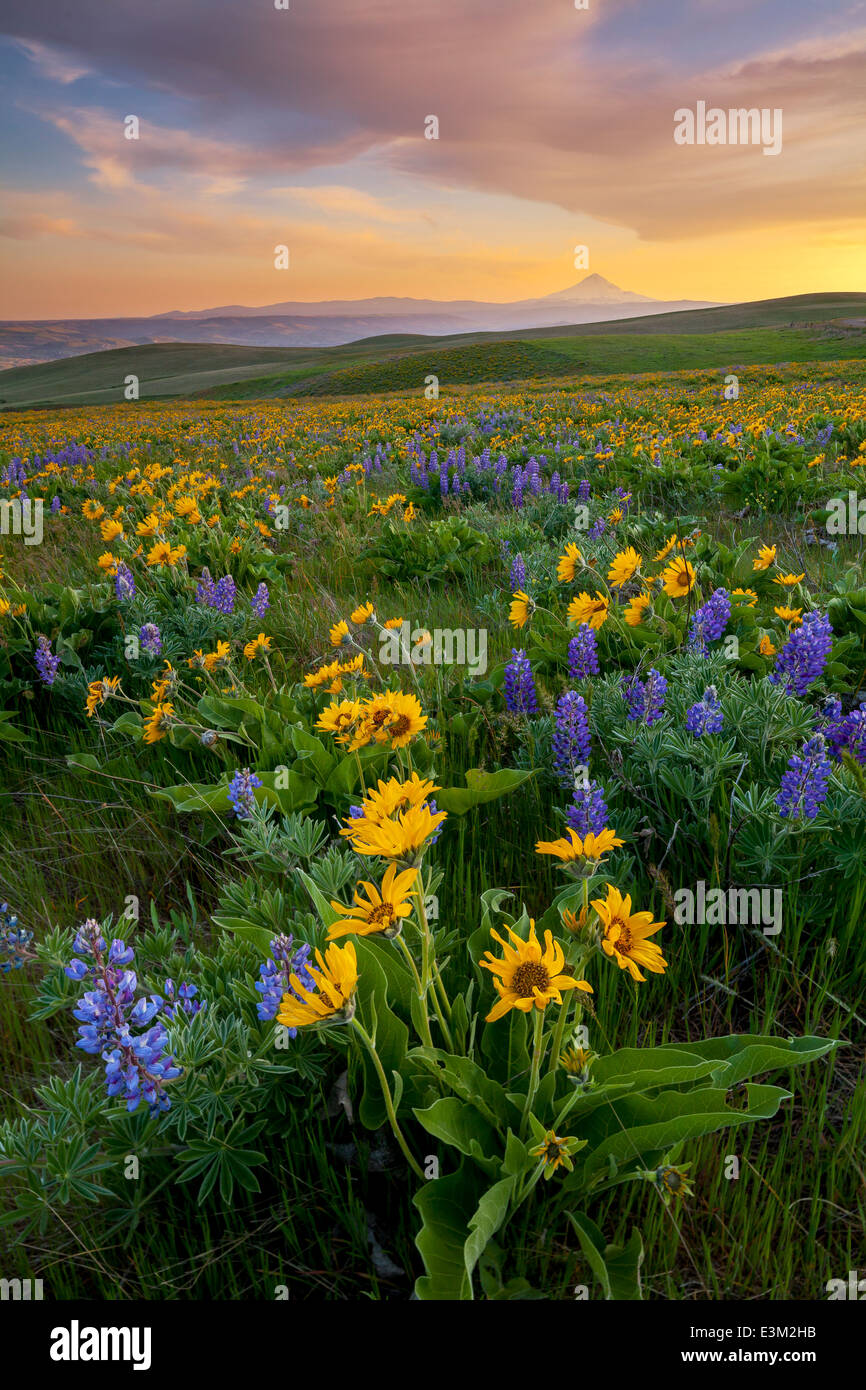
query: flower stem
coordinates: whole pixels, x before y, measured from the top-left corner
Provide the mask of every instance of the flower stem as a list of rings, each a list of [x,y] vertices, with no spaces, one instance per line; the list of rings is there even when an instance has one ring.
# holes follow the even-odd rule
[[[544,1015],[543,1011],[535,1009],[534,1014],[534,1027],[533,1050],[528,1090],[524,1107],[520,1134],[520,1138],[524,1137],[532,1107],[538,1087],[541,1064],[544,1050],[543,1041]]]
[[[419,1179],[424,1180],[424,1172],[411,1152],[398,1121],[389,1084],[380,1058],[373,1041],[356,1016],[351,1022],[367,1048],[379,1078],[389,1122],[395,1137],[411,1169]]]

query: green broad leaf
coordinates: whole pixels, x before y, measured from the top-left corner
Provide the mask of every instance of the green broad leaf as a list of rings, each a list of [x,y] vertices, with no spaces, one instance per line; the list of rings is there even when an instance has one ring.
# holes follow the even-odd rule
[[[4,711],[0,713],[0,741],[5,741],[17,743],[22,743],[31,741],[31,735],[7,722],[13,718],[13,713]]]
[[[156,798],[170,801],[178,811],[188,813],[206,811],[224,814],[230,809],[227,785],[218,785],[188,783],[165,788],[150,788],[150,795]]]
[[[628,1082],[637,1090],[641,1090],[690,1082],[712,1074],[717,1064],[712,1058],[705,1059],[682,1048],[673,1053],[663,1047],[646,1049],[624,1048],[596,1060],[593,1066],[593,1079],[602,1084],[608,1081]]]
[[[476,1211],[485,1186],[483,1176],[470,1164],[463,1163],[458,1171],[429,1181],[413,1196],[413,1202],[422,1217],[422,1226],[415,1240],[427,1273],[416,1280],[415,1291],[418,1299],[424,1301],[464,1301],[473,1299],[472,1281],[466,1269],[465,1252],[469,1220]]]
[[[527,1040],[528,1036],[528,1021],[524,1013],[512,1009],[502,1018],[492,1023],[486,1023],[481,1034],[481,1052],[487,1061],[486,1073],[506,1087],[512,1085],[520,1078],[528,1079],[530,1060]]]
[[[462,815],[477,806],[496,799],[513,791],[535,774],[530,770],[502,769],[492,774],[479,769],[470,769],[465,773],[466,789],[453,787],[440,790],[436,795],[437,807],[453,815]]]
[[[652,1097],[630,1094],[612,1103],[609,1116],[600,1110],[576,1126],[592,1148],[585,1162],[584,1172],[587,1177],[609,1171],[613,1159],[614,1169],[627,1165],[630,1170],[635,1166],[651,1167],[675,1144],[721,1130],[774,1117],[783,1100],[790,1099],[791,1093],[779,1087],[748,1084],[746,1109],[738,1109],[728,1104],[728,1090],[705,1086],[686,1093],[666,1091]]]
[[[426,1109],[414,1109],[413,1113],[421,1125],[431,1134],[470,1158],[490,1177],[496,1177],[500,1170],[501,1158],[497,1155],[501,1146],[494,1129],[481,1115],[475,1107],[455,1097],[444,1097]]]
[[[294,871],[306,888],[311,898],[322,923],[326,929],[330,928],[334,923],[340,920],[340,914],[330,904],[310,877],[302,869],[298,868]],[[360,945],[362,941],[356,941],[356,948]]]
[[[324,786],[337,760],[326,748],[320,739],[311,734],[302,727],[296,727],[291,730],[292,745],[298,755],[298,760],[311,765],[315,770],[317,780]]]
[[[401,1073],[400,1092],[402,1096],[402,1074],[409,1038],[408,1026],[392,1011],[388,1001],[388,980],[375,948],[362,938],[355,938],[354,943],[358,959],[359,975],[357,994],[357,1006],[359,1018],[372,1038],[385,1075]],[[364,1073],[364,1087],[358,1109],[359,1117],[366,1128],[376,1131],[387,1123],[388,1117],[380,1079],[366,1045],[359,1043]],[[395,1107],[400,1101],[391,1089]]]
[[[640,1271],[644,1256],[642,1240],[638,1229],[633,1230],[626,1246],[606,1245],[599,1229],[584,1213],[576,1213],[569,1211],[568,1215],[578,1237],[583,1253],[600,1283],[606,1300],[621,1301],[633,1301],[642,1300]]]
[[[468,1058],[456,1056],[436,1048],[420,1047],[409,1051],[408,1060],[422,1066],[427,1073],[438,1078],[440,1085],[449,1089],[460,1099],[474,1106],[485,1121],[496,1129],[520,1123],[520,1111],[508,1098],[502,1086],[488,1076],[478,1064]]]
[[[516,1178],[536,1166],[537,1159],[529,1153],[527,1143],[521,1141],[515,1133],[509,1129],[506,1139],[505,1155],[502,1164],[502,1169],[506,1174]]]
[[[409,1018],[415,990],[412,977],[398,946],[388,940],[371,937],[367,938],[354,938],[355,947],[360,969],[366,959],[374,960],[385,976],[388,1003],[403,1017]]]
[[[499,1180],[483,1194],[476,1210],[469,1221],[470,1233],[464,1244],[464,1258],[467,1276],[470,1282],[476,1266],[490,1240],[502,1227],[507,1219],[510,1203],[515,1190],[516,1180],[515,1176],[508,1176]]]
[[[128,709],[111,725],[111,732],[120,732],[132,735],[136,737],[140,736],[143,724],[142,715]]]

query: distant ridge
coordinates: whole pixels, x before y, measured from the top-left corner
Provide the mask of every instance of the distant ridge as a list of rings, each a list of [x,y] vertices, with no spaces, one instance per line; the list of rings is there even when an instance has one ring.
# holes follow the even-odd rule
[[[132,318],[14,321],[0,321],[0,368],[30,365],[84,353],[159,342],[202,342],[265,347],[333,347],[367,337],[395,334],[440,335],[563,326],[668,312],[683,312],[712,305],[703,301],[661,301],[618,287],[595,272],[571,286],[546,296],[504,303],[466,300],[444,301],[383,296],[364,300],[292,301],[257,307],[234,305]]]
[[[445,390],[456,385],[559,378],[575,380],[634,372],[674,372],[686,367],[738,372],[743,365],[861,359],[866,374],[866,294],[830,291],[706,309],[564,326],[434,336],[404,333],[374,336],[337,347],[269,347],[203,343],[150,343],[91,353],[0,372],[0,411],[49,404],[116,404],[123,399],[124,380],[131,371],[140,378],[142,403],[157,397],[244,399],[272,399],[301,395],[342,396],[393,390],[419,391],[428,372],[439,374]]]

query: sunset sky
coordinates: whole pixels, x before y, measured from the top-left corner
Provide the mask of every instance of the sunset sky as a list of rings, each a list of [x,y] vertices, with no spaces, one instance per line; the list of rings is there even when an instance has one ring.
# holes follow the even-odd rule
[[[258,0],[0,0],[0,265],[0,318],[142,315],[223,305],[384,295],[509,300],[559,291],[586,273],[574,268],[574,244],[589,246],[591,270],[642,294],[669,299],[747,300],[817,290],[866,290],[866,0],[589,0],[589,10],[575,10],[573,0],[291,0],[288,11]],[[776,158],[757,146],[680,146],[673,139],[674,111],[700,102],[722,107],[782,108],[783,148]],[[274,245],[290,246],[290,269],[274,269]],[[124,117],[139,117],[140,140],[124,139]],[[439,140],[423,138],[428,115],[439,117]]]

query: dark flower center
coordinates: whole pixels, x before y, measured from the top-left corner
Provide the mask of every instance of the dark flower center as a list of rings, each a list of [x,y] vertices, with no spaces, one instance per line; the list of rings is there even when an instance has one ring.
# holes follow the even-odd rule
[[[548,971],[542,963],[537,961],[524,961],[515,969],[511,985],[515,993],[521,998],[532,998],[536,987],[543,991],[549,988],[550,978]]]

